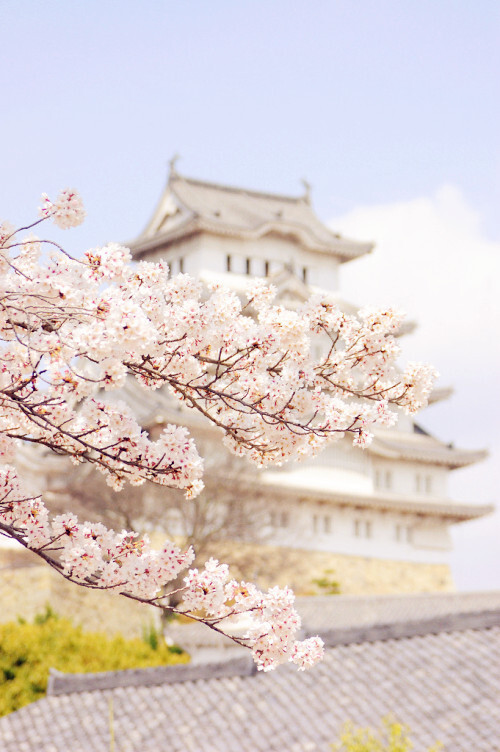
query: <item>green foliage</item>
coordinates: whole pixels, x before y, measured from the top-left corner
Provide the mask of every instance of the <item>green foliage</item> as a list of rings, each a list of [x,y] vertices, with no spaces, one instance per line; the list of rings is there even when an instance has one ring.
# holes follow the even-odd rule
[[[158,650],[159,646],[163,641],[163,637],[153,624],[151,624],[147,627],[143,627],[143,641],[154,651]]]
[[[45,607],[45,611],[39,614],[35,615],[33,622],[36,625],[42,625],[46,623],[51,620],[55,620],[59,618],[55,611],[54,611],[48,603]],[[26,623],[25,619],[22,622],[19,618],[19,623]]]
[[[183,649],[180,647],[174,644],[169,646],[170,653],[173,655],[183,655],[184,653]]]
[[[40,698],[45,695],[50,667],[69,673],[110,671],[188,662],[189,657],[176,646],[168,647],[159,633],[149,630],[147,642],[138,638],[126,639],[120,635],[111,638],[102,633],[85,632],[79,627],[74,627],[69,620],[59,617],[47,607],[46,612],[35,617],[34,624],[9,622],[0,625],[0,715],[6,714]]]
[[[413,748],[413,744],[409,736],[409,729],[389,718],[383,718],[381,729],[375,730],[368,728],[355,728],[351,722],[346,723],[339,742],[331,747],[332,752],[410,752]],[[442,743],[436,743],[427,752],[439,752],[442,748]]]
[[[317,578],[312,580],[312,583],[318,587],[322,592],[322,594],[326,594],[330,595],[340,594],[341,590],[341,587],[339,582],[328,575],[334,574],[334,570],[330,569],[326,569],[323,577]]]

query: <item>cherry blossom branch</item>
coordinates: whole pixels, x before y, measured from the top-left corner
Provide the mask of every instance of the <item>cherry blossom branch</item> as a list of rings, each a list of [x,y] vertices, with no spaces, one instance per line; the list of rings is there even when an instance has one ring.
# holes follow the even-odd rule
[[[293,593],[287,589],[274,588],[263,594],[250,584],[229,579],[228,567],[210,558],[203,570],[189,569],[184,580],[185,586],[168,593],[163,590],[195,558],[192,549],[183,552],[172,542],[166,540],[160,552],[152,550],[147,538],[123,531],[119,535],[99,523],[80,523],[74,514],[57,515],[52,521],[41,499],[23,496],[14,468],[7,467],[0,471],[0,485],[3,492],[0,504],[0,532],[33,552],[67,581],[89,589],[108,591],[167,612],[186,616],[227,637],[237,644],[249,648],[259,668],[267,671],[285,661],[293,661],[303,670],[322,657],[322,643],[319,637],[297,642],[295,636],[300,627],[300,620],[293,607]],[[240,636],[234,634],[234,620],[243,616],[249,621],[246,633]],[[181,605],[173,606],[163,601],[179,591],[183,596]]]
[[[395,363],[400,352],[395,337],[403,318],[393,310],[363,310],[356,317],[345,314],[329,301],[315,296],[295,312],[274,304],[274,289],[255,282],[244,303],[233,293],[216,285],[208,290],[185,274],[172,277],[165,263],[132,262],[129,249],[113,243],[88,251],[78,261],[52,241],[42,241],[32,235],[18,240],[12,226],[2,222],[0,230],[0,453],[5,463],[14,462],[20,444],[28,443],[94,466],[116,491],[127,481],[138,486],[146,481],[183,489],[187,497],[195,497],[202,489],[203,462],[186,428],[168,424],[154,442],[138,423],[128,405],[119,401],[121,388],[133,379],[145,390],[163,389],[183,405],[198,412],[221,431],[226,447],[259,466],[299,460],[316,454],[329,442],[351,433],[354,445],[367,446],[373,425],[391,426],[398,417],[391,404],[412,413],[424,406],[436,375],[430,367],[412,363],[403,373]],[[290,659],[303,668],[315,662],[322,652],[319,639],[301,642],[294,639],[301,622],[293,609],[293,593],[277,588],[261,594],[253,585],[230,580],[227,566],[210,559],[202,570],[188,569],[193,560],[192,548],[183,552],[167,540],[160,551],[152,551],[146,537],[78,521],[70,512],[51,519],[41,499],[23,494],[15,470],[6,463],[0,471],[0,531],[32,551],[67,580],[92,589],[105,589],[166,610],[177,610],[164,603],[166,587],[186,568],[180,611],[224,634],[229,620],[245,613],[251,624],[241,643],[250,646],[258,666],[265,670]],[[77,192],[66,189],[54,203],[44,195],[39,220],[17,231],[22,233],[51,218],[62,229],[78,225],[86,215]],[[326,341],[325,354],[316,362],[311,356],[318,337]],[[45,262],[41,253],[45,242],[54,250]],[[115,390],[119,399],[107,396]]]

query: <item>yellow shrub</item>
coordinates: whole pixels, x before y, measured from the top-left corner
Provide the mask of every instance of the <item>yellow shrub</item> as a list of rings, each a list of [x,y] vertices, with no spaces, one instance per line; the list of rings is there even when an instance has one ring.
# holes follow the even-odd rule
[[[346,723],[339,742],[332,746],[332,752],[409,752],[414,748],[409,736],[409,729],[389,718],[383,718],[382,727],[378,730],[367,728],[355,728],[351,722]],[[442,747],[442,743],[437,743],[427,752],[438,752]]]
[[[188,662],[189,657],[175,646],[169,648],[161,638],[153,641],[149,634],[147,642],[140,639],[126,639],[121,636],[109,637],[101,633],[84,632],[80,627],[75,627],[69,620],[58,617],[48,609],[46,614],[36,618],[34,624],[9,622],[0,625],[0,715],[6,714],[42,697],[46,690],[50,667],[69,673],[80,673],[110,671],[131,668],[138,668]]]

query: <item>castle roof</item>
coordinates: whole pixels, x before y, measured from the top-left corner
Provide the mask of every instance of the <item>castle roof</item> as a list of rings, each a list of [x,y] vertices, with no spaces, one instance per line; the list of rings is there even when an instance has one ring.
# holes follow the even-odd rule
[[[165,190],[150,221],[141,235],[129,245],[137,259],[159,248],[163,249],[187,238],[202,233],[249,240],[272,234],[292,239],[305,249],[338,257],[340,261],[348,261],[370,252],[373,244],[353,241],[332,232],[315,214],[306,195],[295,197],[244,189],[185,177],[172,170]]]
[[[371,454],[384,458],[409,461],[443,466],[451,469],[455,469],[468,466],[487,458],[487,450],[470,450],[457,448],[450,444],[446,444],[421,430],[413,433],[384,429],[383,431],[376,430],[373,442],[369,445],[368,450]]]
[[[492,504],[459,503],[441,496],[403,494],[392,491],[376,491],[350,490],[339,483],[338,467],[334,465],[300,463],[282,468],[269,468],[255,472],[249,464],[240,470],[247,486],[259,490],[265,489],[276,497],[301,499],[306,498],[332,506],[423,515],[428,518],[445,519],[453,524],[482,517],[495,511]],[[411,461],[425,466],[434,465],[453,469],[463,467],[487,457],[487,452],[453,448],[421,430],[415,433],[384,429],[376,431],[373,441],[365,451],[381,459]],[[146,399],[142,396],[143,390],[135,380],[127,380],[122,392],[127,402],[133,404],[138,418],[144,426],[151,428],[179,420],[182,410],[182,422],[192,430],[203,432],[207,438],[214,435],[214,428],[193,410],[187,410],[173,401],[165,390],[157,390]],[[213,477],[217,477],[217,471],[212,468]],[[226,478],[222,475],[219,480],[223,484]],[[352,452],[362,452],[353,448]]]
[[[325,468],[318,468],[311,466],[295,471],[265,471],[259,479],[260,483],[265,483],[266,489],[278,497],[313,500],[329,506],[407,514],[421,515],[428,519],[437,518],[453,523],[458,523],[486,516],[494,511],[494,505],[456,502],[444,498],[426,497],[389,492],[353,492],[335,488],[335,470],[330,471]]]
[[[321,752],[338,739],[345,721],[351,720],[356,726],[379,727],[381,719],[389,714],[410,727],[416,750],[422,750],[441,740],[445,750],[489,752],[500,735],[498,704],[500,685],[497,656],[500,646],[500,616],[498,592],[477,600],[458,595],[408,596],[360,598],[333,596],[311,600],[304,613],[305,633],[318,626],[327,646],[325,660],[309,672],[300,673],[286,665],[269,674],[257,673],[246,656],[226,661],[221,657],[216,662],[86,675],[52,675],[48,696],[0,720],[0,745],[5,752],[37,750],[41,752],[91,752],[108,748],[111,736],[110,721],[112,717],[116,749],[191,750],[198,752]]]
[[[455,469],[467,466],[487,458],[487,450],[471,450],[458,448],[443,442],[420,429],[413,433],[404,431],[383,429],[375,431],[374,439],[365,451],[381,458],[411,461],[428,465],[435,465]],[[179,420],[179,406],[165,390],[157,390],[146,397],[142,389],[135,380],[128,380],[123,389],[124,398],[133,403],[139,419],[144,426]],[[200,416],[193,410],[183,410],[183,422],[187,425],[200,423]]]

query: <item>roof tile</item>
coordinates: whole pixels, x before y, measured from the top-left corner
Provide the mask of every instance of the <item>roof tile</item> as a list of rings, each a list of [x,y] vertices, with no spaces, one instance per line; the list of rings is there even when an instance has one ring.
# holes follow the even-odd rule
[[[200,752],[325,752],[338,737],[343,724],[350,719],[356,725],[379,726],[381,717],[390,714],[411,727],[416,752],[421,752],[437,740],[445,742],[445,752],[491,752],[500,736],[500,662],[500,626],[477,625],[473,630],[464,628],[465,620],[458,613],[453,631],[339,645],[326,651],[325,660],[310,672],[300,673],[287,666],[269,674],[249,674],[242,663],[233,661],[223,674],[218,667],[198,666],[191,677],[177,668],[179,683],[151,684],[151,673],[143,671],[144,682],[107,689],[96,687],[91,691],[75,691],[76,683],[65,685],[71,692],[47,697],[0,720],[0,749],[4,752],[94,752],[109,748],[109,702],[112,698],[117,751],[124,752],[157,752],[161,749]],[[491,613],[483,608],[496,602],[493,593],[467,599],[475,617]],[[384,605],[372,603],[366,612],[379,619],[387,614],[387,599],[380,599]],[[437,600],[422,600],[421,607],[427,616],[440,610]],[[393,615],[401,619],[402,605],[392,601]],[[449,610],[460,607],[458,601],[445,597]],[[359,599],[359,613],[364,620],[362,604],[365,599]]]

